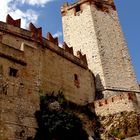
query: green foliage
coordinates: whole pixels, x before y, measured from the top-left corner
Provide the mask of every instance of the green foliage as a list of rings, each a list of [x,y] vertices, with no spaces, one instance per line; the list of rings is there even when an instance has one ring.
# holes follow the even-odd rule
[[[113,136],[117,137],[118,136],[120,132],[119,133],[119,129],[114,129],[116,130],[111,130],[111,132],[110,132]]]
[[[37,129],[37,133],[35,138],[34,140],[75,140],[87,140],[88,138],[88,136],[85,130],[83,129],[82,122],[72,111],[69,111],[65,108],[69,108],[67,107],[70,106],[74,109],[77,105],[66,100],[63,95],[64,94],[60,93],[56,95],[55,96],[53,92],[52,94],[48,94],[45,96],[41,96],[40,99],[40,111],[36,112],[36,116],[39,128]],[[54,102],[56,101],[60,104],[60,108],[58,112],[58,110],[51,110],[49,106],[49,105]]]

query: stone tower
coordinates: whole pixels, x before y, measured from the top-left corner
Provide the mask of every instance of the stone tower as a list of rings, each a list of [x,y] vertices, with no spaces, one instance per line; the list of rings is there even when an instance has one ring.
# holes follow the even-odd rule
[[[97,98],[106,98],[119,92],[139,92],[139,87],[133,69],[128,51],[120,25],[118,18],[117,12],[113,0],[80,0],[74,4],[68,5],[68,3],[63,5],[61,9],[62,17],[63,28],[64,38],[65,42],[67,43],[69,47],[73,47],[75,52],[80,49],[83,54],[84,52],[87,56],[88,65],[92,72],[94,73],[96,81]]]

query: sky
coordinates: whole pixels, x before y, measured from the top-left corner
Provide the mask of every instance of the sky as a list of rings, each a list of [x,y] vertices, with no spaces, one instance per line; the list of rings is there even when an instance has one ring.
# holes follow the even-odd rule
[[[43,29],[43,36],[45,37],[47,32],[51,32],[53,36],[58,37],[59,37],[60,44],[60,46],[63,40],[61,16],[60,9],[64,2],[68,2],[71,3],[77,1],[75,0],[0,0],[0,11],[1,9],[0,16],[0,21],[4,21],[5,23],[6,15],[9,14],[15,19],[21,18],[22,20],[21,24],[23,29],[24,28],[28,29],[28,26],[30,22],[31,22],[38,27],[42,27]],[[140,62],[139,58],[140,48],[140,10],[139,6],[140,4],[140,0],[115,0],[115,2],[120,20],[120,21],[125,38],[127,45],[128,45],[129,53],[130,54],[138,82],[140,83]]]

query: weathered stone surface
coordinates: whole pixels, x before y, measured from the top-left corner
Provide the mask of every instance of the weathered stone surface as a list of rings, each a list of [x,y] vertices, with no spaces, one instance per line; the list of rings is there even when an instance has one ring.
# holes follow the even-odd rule
[[[110,115],[104,116],[99,117],[101,125],[100,126],[101,139],[105,140],[118,139],[124,139],[128,137],[132,137],[135,136],[140,135],[139,124],[140,126],[140,117],[138,113],[131,111],[126,111],[122,112]],[[133,138],[130,138],[130,140],[133,140]]]
[[[137,83],[135,75],[132,67],[130,58],[119,22],[113,0],[104,1],[94,0],[81,0],[76,3],[71,5],[65,4],[61,10],[63,18],[62,18],[65,43],[63,44],[63,48],[58,48],[58,38],[54,38],[49,32],[46,39],[42,37],[42,28],[37,28],[32,24],[30,24],[30,31],[19,28],[20,26],[20,20],[14,20],[9,16],[7,16],[7,23],[0,22],[0,140],[25,140],[35,136],[37,125],[35,117],[35,113],[39,108],[39,94],[43,94],[55,92],[62,92],[68,100],[81,105],[91,103],[92,111],[95,111],[97,115],[103,117],[109,115],[114,115],[112,124],[117,123],[116,119],[114,114],[126,111],[128,112],[132,111],[139,112],[140,104],[140,89]],[[90,136],[93,136],[92,125],[93,122],[88,120],[85,116],[79,115],[79,118],[84,119],[84,126]],[[51,104],[52,109],[59,109],[59,104],[55,103]],[[130,135],[138,135],[138,130],[135,129],[134,134]],[[73,49],[75,54],[78,52],[78,57],[73,56]],[[96,99],[106,98],[104,99],[95,101],[95,91],[96,93]],[[94,79],[94,74],[95,76],[95,82]],[[95,84],[96,86],[96,92],[95,89]]]
[[[73,48],[75,54],[79,49],[86,54],[87,58],[87,62],[89,67],[95,76],[96,90],[96,100],[94,104],[96,114],[100,116],[104,116],[113,114],[125,111],[134,111],[139,112],[139,97],[140,91],[132,65],[130,57],[128,51],[120,25],[117,13],[114,4],[113,0],[102,1],[96,0],[91,1],[89,0],[82,0],[70,5],[68,3],[61,7],[62,19],[63,27],[64,39],[68,46]],[[103,100],[97,100],[101,98]],[[110,138],[105,138],[106,140]]]
[[[14,140],[18,140],[20,139],[25,140],[29,137],[34,137],[36,131],[37,125],[35,116],[35,112],[39,109],[39,93],[43,94],[62,91],[67,99],[79,104],[85,104],[88,102],[94,102],[95,92],[94,77],[83,60],[76,57],[71,53],[66,51],[58,46],[52,42],[42,39],[45,44],[43,44],[33,39],[36,38],[41,37],[40,30],[35,28],[36,27],[31,26],[31,30],[33,34],[39,34],[36,36],[29,36],[29,34],[21,35],[19,28],[13,27],[10,29],[10,33],[5,29],[0,30],[0,33],[6,32],[2,35],[2,39],[0,45],[0,139],[3,140],[7,139]],[[75,84],[75,74],[78,75],[79,81],[79,88]],[[29,39],[25,40],[26,36]]]
[[[124,140],[140,140],[140,135],[138,136],[127,138]]]
[[[96,82],[96,87],[98,91],[104,91],[102,96],[107,97],[117,93],[114,92],[114,90],[125,90],[130,91],[139,90],[135,75],[132,67],[130,57],[128,53],[128,50],[126,46],[119,22],[118,18],[117,13],[112,7],[113,2],[105,1],[110,4],[105,6],[105,3],[100,1],[91,2],[91,1],[86,0],[84,1],[78,1],[80,2],[75,4],[69,5],[65,5],[62,9],[62,13],[66,15],[62,17],[64,37],[65,42],[67,43],[69,47],[73,47],[75,54],[80,48],[83,53],[87,54],[87,60],[89,68],[91,69],[95,76]],[[79,5],[81,10],[74,14],[74,9]],[[102,6],[104,6],[109,10],[104,11]],[[112,92],[108,90],[113,90]],[[98,3],[98,8],[97,6]]]
[[[134,111],[139,112],[138,102],[136,96],[136,94],[132,93],[125,93],[119,92],[121,93],[113,96],[108,97],[110,98],[95,101],[94,103],[95,109],[96,114],[100,116],[107,116],[105,115],[113,114],[125,111]]]

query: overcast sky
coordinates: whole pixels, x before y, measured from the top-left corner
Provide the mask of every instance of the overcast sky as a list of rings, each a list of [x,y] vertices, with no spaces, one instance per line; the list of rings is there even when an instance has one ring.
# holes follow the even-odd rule
[[[61,5],[65,2],[74,2],[77,0],[0,0],[0,11],[1,9],[0,15],[0,19],[1,21],[5,21],[6,15],[9,14],[15,19],[20,18],[22,19],[22,27],[24,28],[28,28],[29,21],[30,22],[31,22],[35,24],[35,25],[39,27],[41,26],[43,29],[43,36],[47,36],[46,35],[47,32],[51,32],[54,36],[58,36],[61,44],[62,40],[63,40],[62,31],[61,19],[60,10]],[[128,44],[129,52],[131,56],[133,65],[134,65],[134,69],[136,73],[137,79],[140,84],[140,59],[139,61],[140,53],[140,7],[139,9],[140,4],[140,0],[115,0],[120,19],[120,20],[125,37],[127,44]]]

